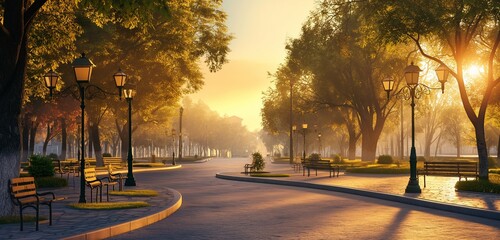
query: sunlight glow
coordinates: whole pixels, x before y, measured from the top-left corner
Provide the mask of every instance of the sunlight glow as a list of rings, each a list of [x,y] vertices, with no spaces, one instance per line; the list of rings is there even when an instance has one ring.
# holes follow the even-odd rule
[[[467,85],[471,84],[474,82],[483,78],[485,74],[485,67],[481,65],[476,64],[472,64],[470,65],[465,67],[463,71],[464,77],[464,83]]]

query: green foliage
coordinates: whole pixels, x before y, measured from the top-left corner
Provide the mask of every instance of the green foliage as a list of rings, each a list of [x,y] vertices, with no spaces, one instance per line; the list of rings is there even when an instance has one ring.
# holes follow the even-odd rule
[[[35,178],[35,183],[38,188],[47,188],[66,187],[68,184],[67,180],[65,178],[55,177],[39,177]]]
[[[378,158],[377,163],[380,164],[393,164],[394,162],[394,161],[391,155],[380,155]]]
[[[264,160],[262,156],[259,152],[256,152],[252,154],[252,159],[253,159],[252,163],[256,171],[260,171],[264,170],[265,166],[265,164]]]
[[[310,154],[308,159],[312,161],[314,161],[321,160],[321,159],[320,155],[316,153],[311,153],[313,154]]]
[[[41,177],[49,177],[54,176],[54,167],[52,163],[52,159],[46,156],[36,155],[32,155],[30,158],[30,165],[28,168],[28,173],[32,176],[36,178]]]
[[[112,157],[112,154],[110,153],[103,153],[102,156],[105,157]]]
[[[333,162],[339,164],[343,162],[341,156],[338,154],[332,154],[331,158],[333,159]]]

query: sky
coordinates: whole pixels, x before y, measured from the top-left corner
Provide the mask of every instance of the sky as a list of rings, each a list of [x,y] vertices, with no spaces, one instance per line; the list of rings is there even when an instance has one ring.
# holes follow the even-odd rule
[[[215,73],[211,73],[204,67],[205,84],[202,90],[189,96],[195,101],[200,100],[204,102],[213,110],[217,112],[222,116],[237,116],[243,119],[243,125],[247,126],[247,130],[254,131],[260,129],[261,125],[262,92],[268,89],[272,84],[272,79],[267,73],[274,73],[280,65],[285,62],[286,53],[285,46],[287,39],[299,37],[301,27],[314,7],[315,0],[224,0],[222,8],[229,15],[226,22],[230,34],[234,37],[229,46],[231,51],[228,55],[229,63],[225,64],[221,70]]]

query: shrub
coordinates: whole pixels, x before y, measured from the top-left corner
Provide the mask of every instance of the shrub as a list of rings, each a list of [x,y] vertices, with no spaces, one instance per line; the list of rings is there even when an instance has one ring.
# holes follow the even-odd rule
[[[341,156],[338,154],[334,154],[331,156],[333,160],[333,162],[339,164],[337,163],[341,163],[343,162]]]
[[[59,159],[57,154],[53,153],[50,153],[47,157],[54,160],[58,160]]]
[[[112,157],[111,153],[103,153],[102,156],[105,157]]]
[[[36,155],[32,155],[30,158],[30,165],[28,168],[28,173],[32,176],[36,178],[39,177],[49,177],[54,176],[54,167],[52,163],[52,159],[46,156]]]
[[[309,160],[315,161],[317,160],[321,160],[321,159],[320,155],[316,153],[313,153],[309,155]]]
[[[39,178],[35,178],[35,183],[38,188],[65,187],[69,184],[68,183],[66,179],[58,177],[37,177]]]
[[[498,166],[496,158],[492,157],[488,157],[488,168],[497,168]]]
[[[417,162],[425,162],[426,161],[425,157],[421,156],[418,156],[417,158]]]
[[[261,171],[265,168],[265,164],[264,160],[262,156],[259,152],[256,152],[252,154],[253,164],[256,171]]]
[[[391,155],[380,155],[378,158],[378,159],[377,163],[380,164],[393,164],[394,161]]]
[[[493,183],[489,181],[485,180],[476,180],[474,181],[459,181],[455,184],[455,188],[459,190],[470,191],[478,192],[495,193],[500,193],[500,184]]]

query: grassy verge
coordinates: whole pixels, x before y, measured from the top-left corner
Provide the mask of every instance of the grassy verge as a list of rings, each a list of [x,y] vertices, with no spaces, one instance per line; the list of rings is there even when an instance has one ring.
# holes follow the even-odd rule
[[[80,203],[70,204],[69,206],[76,209],[95,210],[106,210],[125,209],[138,208],[142,207],[146,207],[151,206],[147,203],[142,201],[137,201],[139,202],[111,202],[89,203]]]
[[[364,167],[350,168],[346,168],[346,172],[351,173],[359,173],[378,174],[406,174],[410,172],[410,171],[409,167],[405,167],[403,166],[398,168],[396,164],[371,164],[373,165],[368,165]]]
[[[161,163],[134,163],[133,166],[136,167],[165,167],[165,164]]]
[[[1,217],[0,218],[0,224],[7,224],[20,223],[20,217],[18,216],[3,216]],[[24,215],[23,217],[23,221],[26,222],[35,222],[36,220],[36,216],[32,215]],[[39,221],[47,220],[47,217],[40,216],[39,219]]]
[[[277,174],[261,173],[257,173],[253,174],[250,174],[251,177],[290,177],[290,175],[288,174]]]
[[[482,180],[468,181],[459,181],[455,184],[455,188],[458,190],[467,191],[479,192],[492,193],[500,194],[500,174],[489,174],[489,181]]]
[[[154,190],[143,189],[141,190],[132,190],[116,191],[112,191],[109,193],[110,195],[123,196],[143,197],[147,197],[158,196],[158,192]]]

